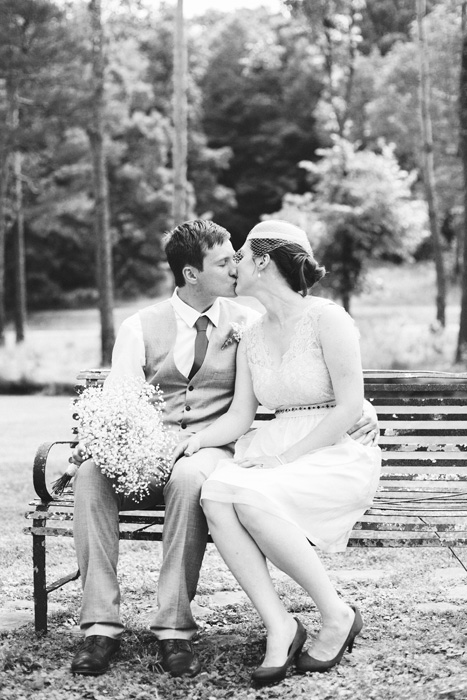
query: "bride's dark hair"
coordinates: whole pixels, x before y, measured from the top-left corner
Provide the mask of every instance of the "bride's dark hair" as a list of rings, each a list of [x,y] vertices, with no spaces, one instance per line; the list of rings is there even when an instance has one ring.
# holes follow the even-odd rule
[[[292,289],[303,296],[307,296],[308,292],[326,273],[325,268],[317,263],[313,255],[311,255],[299,245],[294,243],[285,242],[278,247],[273,247],[278,244],[276,239],[251,239],[249,242],[254,257],[260,256],[267,252],[276,265],[279,271]],[[272,250],[267,250],[269,242],[271,245]]]

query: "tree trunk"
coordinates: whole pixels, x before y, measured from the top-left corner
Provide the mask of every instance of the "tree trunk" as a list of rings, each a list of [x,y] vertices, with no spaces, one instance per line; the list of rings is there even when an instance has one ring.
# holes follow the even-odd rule
[[[177,0],[174,39],[174,44],[173,109],[174,132],[173,147],[173,176],[174,180],[173,203],[174,226],[186,219],[188,210],[187,201],[187,99],[187,50],[184,21],[183,0]]]
[[[424,21],[426,13],[426,0],[417,0],[417,15],[419,50],[420,93],[420,112],[423,148],[423,155],[424,183],[429,215],[429,221],[435,259],[437,286],[436,304],[437,308],[437,319],[444,328],[445,324],[446,290],[446,281],[440,235],[434,169],[432,128],[430,110],[430,88],[429,69]]]
[[[463,1],[462,8],[462,47],[461,60],[459,105],[460,117],[460,148],[463,166],[464,186],[463,190],[464,206],[463,249],[462,290],[459,334],[455,360],[464,363],[467,359],[467,40],[466,21],[467,3]]]
[[[6,311],[5,308],[5,251],[6,229],[6,220],[5,216],[7,191],[8,171],[8,158],[7,149],[3,148],[0,152],[0,347],[5,344]]]
[[[25,333],[27,311],[26,294],[26,277],[25,254],[24,229],[24,220],[22,186],[22,171],[21,154],[17,151],[14,155],[15,195],[16,222],[15,227],[16,238],[15,243],[15,318],[16,340],[17,343],[24,341]]]
[[[99,306],[101,326],[101,361],[104,366],[110,364],[115,337],[113,315],[113,285],[112,254],[108,189],[105,154],[104,149],[104,49],[103,44],[104,40],[101,13],[101,0],[90,0],[89,8],[91,14],[92,36],[92,77],[93,81],[92,118],[92,125],[88,131],[92,154],[94,182],[96,255],[97,282],[99,294]]]

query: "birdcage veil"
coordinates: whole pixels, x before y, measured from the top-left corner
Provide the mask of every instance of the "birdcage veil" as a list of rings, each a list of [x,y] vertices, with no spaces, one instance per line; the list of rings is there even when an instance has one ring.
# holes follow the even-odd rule
[[[285,245],[292,243],[300,246],[308,255],[312,256],[312,249],[305,231],[294,225],[284,221],[278,220],[269,220],[260,223],[253,228],[248,235],[246,241],[250,243],[255,255],[263,255]]]

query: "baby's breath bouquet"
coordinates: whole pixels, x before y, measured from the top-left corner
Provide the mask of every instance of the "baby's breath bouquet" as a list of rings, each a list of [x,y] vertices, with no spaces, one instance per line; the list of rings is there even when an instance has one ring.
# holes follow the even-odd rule
[[[162,391],[139,378],[127,377],[106,387],[87,387],[73,403],[74,417],[78,423],[78,440],[86,446],[87,457],[91,457],[102,472],[111,479],[116,492],[131,496],[136,500],[140,500],[149,492],[148,485],[149,480],[155,480],[162,484],[169,477],[171,456],[177,441],[176,435],[165,428],[162,418],[164,403]],[[65,475],[54,484],[54,493],[59,494],[77,470],[76,465],[72,465]]]

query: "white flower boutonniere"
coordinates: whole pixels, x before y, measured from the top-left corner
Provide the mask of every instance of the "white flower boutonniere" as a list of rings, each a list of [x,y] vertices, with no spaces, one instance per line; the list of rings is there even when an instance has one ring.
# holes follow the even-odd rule
[[[231,330],[221,347],[222,350],[226,348],[234,342],[238,343],[241,339],[245,330],[246,325],[242,323],[230,322]]]

